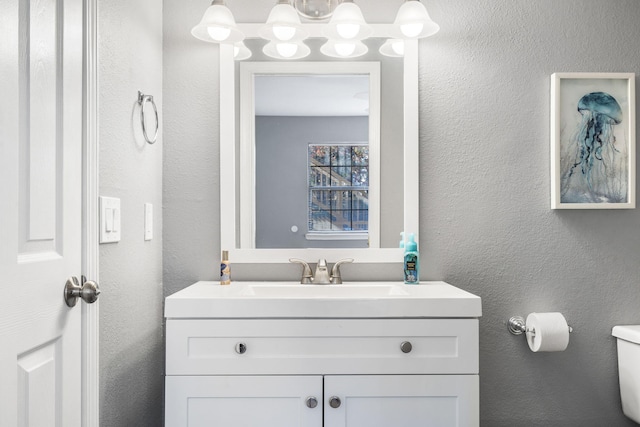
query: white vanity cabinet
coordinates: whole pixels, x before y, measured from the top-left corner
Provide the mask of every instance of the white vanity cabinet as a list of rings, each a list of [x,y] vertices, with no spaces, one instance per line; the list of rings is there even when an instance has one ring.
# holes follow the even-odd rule
[[[223,309],[206,316],[199,310],[176,309],[188,299],[185,294],[168,297],[166,307],[167,323],[165,421],[167,427],[187,426],[256,427],[384,427],[448,426],[471,427],[479,426],[478,334],[479,298],[460,290],[459,297],[477,298],[477,307],[466,317],[455,311],[448,317],[399,317],[391,313],[389,318],[331,317],[331,305],[339,303],[327,297],[324,317],[317,317],[310,308],[310,317],[289,317],[286,310],[278,317],[252,318],[242,313],[231,319]],[[237,304],[245,298],[237,295],[226,303]],[[358,315],[358,300],[353,300],[354,312]],[[297,304],[305,304],[304,300],[292,300]]]

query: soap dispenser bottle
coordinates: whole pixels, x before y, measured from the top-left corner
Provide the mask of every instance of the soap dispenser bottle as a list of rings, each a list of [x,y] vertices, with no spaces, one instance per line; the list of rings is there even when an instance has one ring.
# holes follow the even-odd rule
[[[408,240],[405,245],[404,262],[404,284],[419,284],[419,254],[417,244],[415,241],[415,236],[412,232],[409,236]]]

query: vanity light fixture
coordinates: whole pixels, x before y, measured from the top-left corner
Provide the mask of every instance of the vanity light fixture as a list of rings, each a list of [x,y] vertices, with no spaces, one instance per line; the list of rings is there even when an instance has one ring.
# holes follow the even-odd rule
[[[191,34],[198,39],[209,42],[218,43],[234,43],[242,41],[245,38],[243,33],[237,27],[232,13],[226,5],[225,0],[213,0],[211,4],[206,10],[200,23],[192,29]]]
[[[425,6],[418,0],[406,0],[398,11],[391,32],[392,37],[407,39],[418,39],[430,36],[438,32],[440,28],[438,24],[431,20]]]
[[[307,38],[309,34],[307,30],[302,25],[298,13],[291,4],[289,0],[278,0],[278,2],[273,8],[270,13],[266,23],[259,31],[261,37],[269,41],[282,42],[294,42],[303,40]]]
[[[328,39],[348,41],[362,40],[368,38],[373,32],[372,28],[366,22],[359,7],[351,0],[343,0],[341,4],[334,11],[330,21],[323,29],[323,33]]]
[[[278,59],[299,59],[310,55],[310,48],[301,41],[309,37],[309,31],[300,20],[300,16],[312,20],[319,20],[331,17],[330,21],[322,27],[322,33],[328,40],[319,50],[325,55],[337,58],[353,58],[366,54],[369,48],[360,41],[373,35],[373,29],[365,20],[359,7],[351,0],[277,0],[277,4],[273,7],[265,24],[257,30],[260,37],[269,41],[262,50],[265,55]],[[431,20],[425,6],[418,0],[405,0],[398,12],[393,25],[389,25],[388,33],[392,38],[384,43],[380,48],[380,53],[387,56],[398,57],[404,56],[404,40],[428,37],[439,31],[439,25]],[[226,5],[225,0],[213,0],[199,24],[194,27],[191,32],[194,37],[207,42],[234,44],[235,60],[248,59],[252,54],[244,44],[238,44],[246,37],[238,28],[232,13]]]
[[[393,57],[404,57],[405,44],[404,40],[400,39],[387,39],[384,43],[379,50],[380,53],[386,56]]]

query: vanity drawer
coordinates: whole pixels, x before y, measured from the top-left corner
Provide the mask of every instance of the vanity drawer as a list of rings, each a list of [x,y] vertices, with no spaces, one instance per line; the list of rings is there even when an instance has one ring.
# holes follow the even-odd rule
[[[267,319],[263,320],[249,319],[167,319],[166,367],[167,375],[190,375],[331,374],[478,374],[478,319],[459,319]]]

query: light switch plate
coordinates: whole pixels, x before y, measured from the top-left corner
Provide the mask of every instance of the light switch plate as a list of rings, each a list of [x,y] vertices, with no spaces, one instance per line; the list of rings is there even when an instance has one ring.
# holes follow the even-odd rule
[[[144,203],[144,213],[145,217],[144,224],[144,240],[147,241],[152,240],[153,236],[153,205],[150,203]]]
[[[121,238],[121,233],[120,220],[121,216],[120,203],[120,199],[118,198],[99,196],[100,220],[100,230],[99,243],[110,243],[119,242]]]

